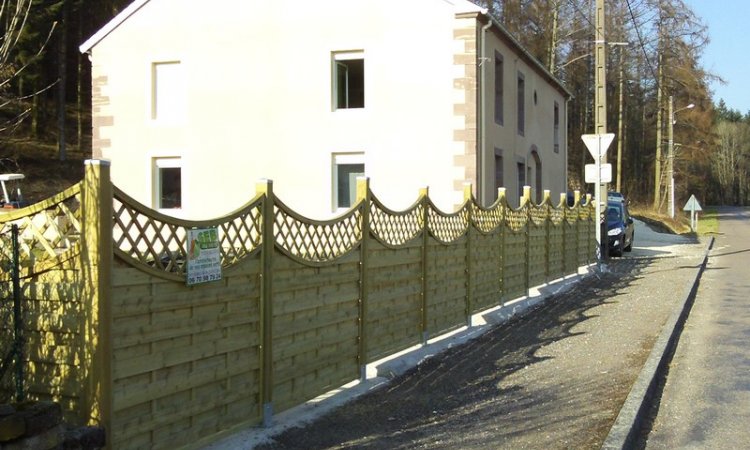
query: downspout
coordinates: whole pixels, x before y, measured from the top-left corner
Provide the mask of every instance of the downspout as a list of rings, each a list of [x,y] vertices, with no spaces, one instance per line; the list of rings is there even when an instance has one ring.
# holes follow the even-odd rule
[[[492,19],[488,16],[488,23],[482,27],[479,35],[480,45],[480,54],[478,59],[479,69],[478,91],[479,103],[479,108],[477,120],[477,133],[478,137],[477,152],[477,200],[481,206],[486,206],[487,177],[485,173],[485,169],[488,165],[487,158],[487,152],[485,148],[486,140],[486,128],[485,124],[486,112],[486,93],[484,92],[486,84],[485,67],[485,63],[490,60],[485,56],[486,52],[486,41],[485,34],[492,25]]]

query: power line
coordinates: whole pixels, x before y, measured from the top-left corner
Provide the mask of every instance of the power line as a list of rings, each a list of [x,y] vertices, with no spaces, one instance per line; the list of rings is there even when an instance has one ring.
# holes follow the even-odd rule
[[[626,0],[627,7],[632,20],[638,38],[639,44],[644,55],[646,63],[652,75],[656,81],[658,87],[659,83],[660,85],[660,81],[657,77],[654,69],[652,65],[645,47],[638,24],[635,18],[631,5],[630,0]]]

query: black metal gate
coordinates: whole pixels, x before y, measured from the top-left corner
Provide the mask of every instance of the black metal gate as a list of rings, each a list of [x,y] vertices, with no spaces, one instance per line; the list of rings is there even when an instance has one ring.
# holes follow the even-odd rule
[[[0,335],[0,392],[0,402],[7,402],[14,399],[19,402],[24,400],[23,374],[24,370],[24,356],[23,315],[21,297],[19,245],[19,230],[17,225],[13,224],[8,227],[0,230],[0,269],[2,273],[0,280],[0,327],[2,331]]]

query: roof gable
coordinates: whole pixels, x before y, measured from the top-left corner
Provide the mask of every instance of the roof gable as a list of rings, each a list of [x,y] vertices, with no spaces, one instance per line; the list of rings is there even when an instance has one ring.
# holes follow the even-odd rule
[[[87,53],[103,39],[118,27],[126,20],[151,0],[135,0],[103,27],[87,40],[79,46],[79,51],[82,53]]]

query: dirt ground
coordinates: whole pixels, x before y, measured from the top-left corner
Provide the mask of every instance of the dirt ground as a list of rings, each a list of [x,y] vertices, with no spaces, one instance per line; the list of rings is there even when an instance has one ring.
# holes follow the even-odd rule
[[[586,276],[570,290],[553,296],[534,310],[495,328],[467,343],[430,358],[379,389],[364,395],[301,427],[288,429],[257,449],[318,449],[351,448],[378,449],[502,448],[525,449],[552,448],[599,449],[645,361],[655,340],[698,262],[699,244],[694,244],[687,253],[669,254],[659,251],[637,251],[609,262],[605,273]]]
[[[0,141],[0,173],[22,173],[25,177],[20,187],[25,200],[30,204],[36,203],[60,192],[66,188],[82,180],[84,171],[84,158],[82,154],[71,151],[65,161],[61,161],[58,155],[54,150],[47,148],[37,148],[21,145],[16,142],[9,143]]]

